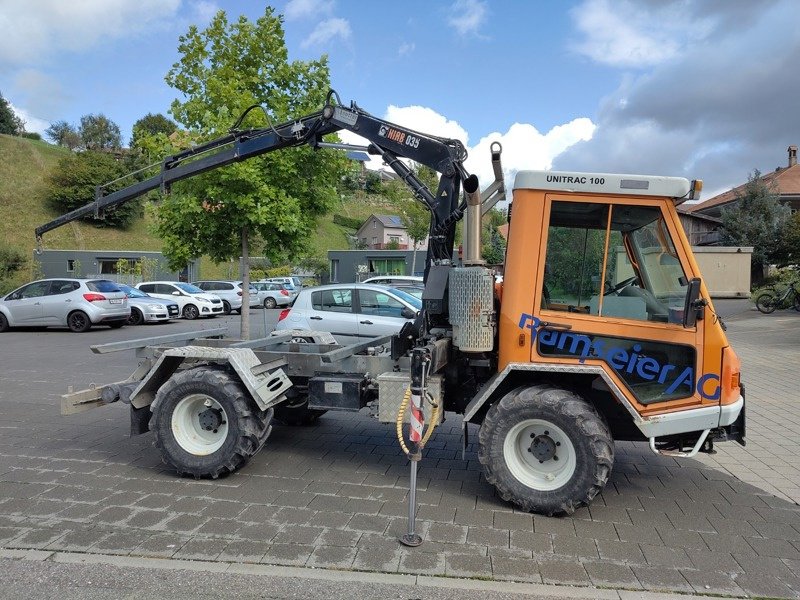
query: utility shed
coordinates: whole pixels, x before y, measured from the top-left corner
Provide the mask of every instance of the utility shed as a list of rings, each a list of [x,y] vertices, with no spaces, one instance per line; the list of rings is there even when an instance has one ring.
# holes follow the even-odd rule
[[[752,247],[732,247],[694,246],[692,250],[701,272],[703,280],[713,298],[746,298],[750,296]]]

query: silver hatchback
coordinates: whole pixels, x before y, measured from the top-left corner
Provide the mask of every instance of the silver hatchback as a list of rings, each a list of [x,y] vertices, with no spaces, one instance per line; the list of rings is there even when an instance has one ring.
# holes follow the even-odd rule
[[[112,328],[122,327],[130,316],[130,310],[126,294],[112,281],[101,279],[63,279],[38,280],[21,287],[0,299],[0,331],[6,331],[9,327],[40,326],[67,326],[72,332],[85,332],[95,325],[106,325]]]

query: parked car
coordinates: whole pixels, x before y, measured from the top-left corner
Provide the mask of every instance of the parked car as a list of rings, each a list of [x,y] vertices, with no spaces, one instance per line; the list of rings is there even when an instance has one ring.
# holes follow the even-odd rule
[[[301,291],[291,307],[281,312],[276,330],[305,329],[330,332],[335,335],[351,336],[369,338],[397,333],[404,323],[415,318],[422,307],[421,301],[413,296],[396,289],[378,285],[358,283],[360,284],[334,284],[306,289]]]
[[[127,323],[129,325],[140,325],[145,323],[160,322],[165,322],[171,319],[176,319],[180,317],[180,308],[177,302],[153,297],[141,290],[123,284],[119,284],[120,289],[127,294],[131,313]]]
[[[241,313],[243,294],[241,281],[208,280],[197,281],[190,284],[199,288],[204,291],[215,295],[222,299],[223,307],[223,313],[227,315],[233,312]],[[256,291],[256,300],[251,297],[250,306],[260,306],[260,302],[257,301],[257,291],[251,287],[250,289],[251,295]]]
[[[199,288],[188,283],[171,281],[154,281],[138,283],[135,287],[156,298],[174,300],[179,306],[183,317],[190,320],[200,317],[212,317],[223,313],[223,304],[221,299],[216,295],[204,292]]]
[[[421,300],[424,289],[424,284],[415,285],[417,284],[396,284],[391,286],[395,289],[405,292]]]
[[[259,291],[251,281],[249,288],[249,304],[251,308],[259,307],[263,307],[263,302],[259,295]],[[243,281],[237,281],[233,282],[238,286],[239,290],[243,290]]]
[[[366,279],[361,283],[367,283],[390,286],[401,285],[424,285],[424,280],[422,276],[385,275],[380,276],[376,276]]]
[[[252,285],[256,288],[261,304],[267,309],[272,309],[278,307],[288,306],[297,295],[297,291],[287,289],[287,284],[271,282],[257,282]]]
[[[304,287],[299,277],[293,276],[287,276],[285,277],[277,277],[269,278],[263,281],[271,282],[276,283],[285,283],[291,285],[295,289],[299,291]]]
[[[112,328],[123,327],[130,316],[130,309],[127,296],[115,282],[102,279],[85,279],[60,278],[39,280],[29,283],[11,292],[0,300],[0,332],[19,326],[67,326],[73,332],[86,332],[94,325],[106,325]]]

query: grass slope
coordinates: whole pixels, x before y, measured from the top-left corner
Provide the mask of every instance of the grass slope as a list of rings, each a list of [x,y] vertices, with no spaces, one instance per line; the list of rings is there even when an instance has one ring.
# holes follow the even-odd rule
[[[61,158],[68,155],[68,150],[39,141],[5,135],[0,136],[0,239],[23,252],[29,259],[27,268],[15,278],[15,283],[23,283],[33,275],[31,258],[35,245],[34,229],[60,215],[48,207],[45,200],[47,193],[47,177]],[[161,251],[161,241],[149,231],[149,223],[144,219],[137,219],[128,230],[100,228],[80,222],[74,222],[45,234],[42,247],[53,249],[88,249]],[[333,214],[338,214],[365,220],[372,214],[397,214],[397,209],[382,196],[368,196],[358,192],[354,198],[346,198],[326,216],[319,218],[317,232],[309,241],[310,254],[325,258],[328,250],[349,248],[348,235],[356,232],[333,223]],[[201,273],[204,278],[230,277],[231,266],[226,263],[215,265],[205,257],[201,262]],[[258,250],[253,248],[253,254],[257,256]]]

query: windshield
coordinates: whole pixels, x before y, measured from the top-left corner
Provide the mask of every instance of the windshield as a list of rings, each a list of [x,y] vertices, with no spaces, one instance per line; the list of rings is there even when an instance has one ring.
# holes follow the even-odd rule
[[[415,297],[410,294],[398,289],[394,288],[388,288],[392,293],[404,301],[418,310],[421,310],[422,306],[422,300]]]
[[[196,294],[203,293],[203,290],[193,285],[186,283],[176,283],[175,286],[187,293]]]
[[[140,290],[126,285],[120,284],[119,286],[122,291],[126,293],[129,297],[134,298],[149,298],[148,294]]]

